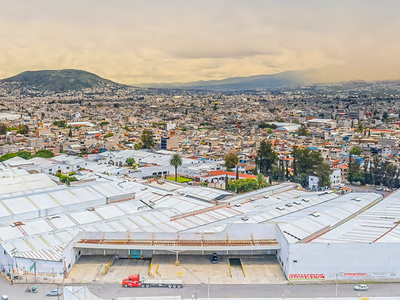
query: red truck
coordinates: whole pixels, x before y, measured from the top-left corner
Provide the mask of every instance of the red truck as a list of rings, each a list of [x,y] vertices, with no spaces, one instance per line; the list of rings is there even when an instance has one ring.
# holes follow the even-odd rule
[[[137,274],[131,275],[127,278],[122,280],[122,287],[143,287],[141,288],[159,287],[178,288],[178,289],[183,287],[183,281],[181,280],[156,279],[147,279],[143,278],[142,281],[138,273]]]

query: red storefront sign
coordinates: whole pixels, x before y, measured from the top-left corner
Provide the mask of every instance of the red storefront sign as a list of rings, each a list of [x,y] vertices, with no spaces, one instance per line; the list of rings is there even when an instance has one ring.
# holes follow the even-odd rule
[[[289,279],[294,280],[324,280],[325,278],[325,274],[289,274]]]

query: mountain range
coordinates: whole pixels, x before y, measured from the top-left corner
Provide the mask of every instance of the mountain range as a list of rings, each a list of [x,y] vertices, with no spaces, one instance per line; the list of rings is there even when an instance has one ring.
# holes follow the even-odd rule
[[[143,84],[138,86],[157,88],[168,88],[192,90],[204,90],[227,91],[250,90],[273,88],[294,85],[313,83],[315,83],[316,77],[316,71],[288,71],[275,74],[265,75],[259,75],[244,77],[233,77],[220,80],[200,81],[185,83],[171,83],[149,84]]]
[[[67,69],[62,70],[53,70],[27,71],[6,79],[0,80],[0,87],[7,89],[24,89],[35,90],[41,92],[48,92],[61,93],[69,91],[79,91],[90,87],[90,89],[107,87],[113,89],[122,88],[126,86],[101,77],[95,74],[81,70]],[[219,80],[201,81],[185,83],[144,84],[138,84],[139,87],[196,90],[232,91],[262,89],[309,83],[313,82],[313,73],[310,71],[290,71],[269,75],[261,75],[245,77],[235,77]]]
[[[18,94],[28,96],[38,94],[64,93],[70,91],[81,91],[85,89],[97,90],[96,93],[106,93],[112,95],[116,90],[125,89],[141,90],[141,88],[180,89],[188,90],[221,91],[221,92],[254,90],[283,87],[294,87],[305,84],[316,84],[318,81],[318,71],[313,70],[303,71],[291,71],[268,75],[260,75],[245,77],[233,77],[220,80],[200,81],[185,83],[143,84],[136,85],[140,88],[127,85],[120,84],[83,70],[66,69],[62,70],[27,71],[5,79],[0,80],[0,95]],[[340,83],[324,84],[325,85],[340,86],[345,89],[355,89],[376,87],[375,82],[361,81],[349,81]],[[379,81],[381,88],[388,90],[398,90],[400,83],[399,79],[392,81]]]

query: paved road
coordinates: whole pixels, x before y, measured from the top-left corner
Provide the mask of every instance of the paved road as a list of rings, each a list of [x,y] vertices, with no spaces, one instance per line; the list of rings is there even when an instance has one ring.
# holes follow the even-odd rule
[[[293,298],[312,297],[335,297],[336,288],[336,284],[295,284],[293,285],[210,285],[210,297],[236,298],[241,297],[257,298],[266,297],[289,297]],[[201,298],[207,298],[208,294],[208,287],[206,284],[196,285],[187,285],[183,288],[179,290],[164,288],[151,288],[147,289],[141,288],[122,288],[120,284],[112,283],[94,284],[88,286],[93,293],[106,299],[111,299],[116,297],[143,296],[149,297],[156,296],[181,296],[185,299],[191,299],[192,295]],[[369,284],[370,290],[367,292],[357,292],[353,290],[354,284],[338,284],[338,297],[376,296],[385,297],[391,297],[400,295],[400,283],[383,283],[381,284]],[[0,278],[0,293],[9,295],[10,300],[18,299],[22,300],[57,299],[57,297],[45,297],[45,292],[56,287],[56,285],[50,284],[39,284],[39,293],[35,294],[25,293],[26,284],[16,284],[12,286],[7,282]]]
[[[294,298],[309,297],[335,297],[336,288],[335,284],[297,284],[293,285],[210,285],[210,297],[222,297],[226,298],[251,297],[255,298],[268,297],[290,297]],[[118,284],[104,284],[100,285],[93,285],[88,288],[97,295],[110,298],[114,297],[145,296],[149,297],[154,296],[169,296],[180,295],[186,299],[190,299],[192,295],[203,298],[207,298],[208,288],[206,284],[198,285],[188,285],[180,290],[176,290],[165,288],[151,288],[147,289],[141,288],[123,288]],[[371,284],[369,292],[357,292],[353,290],[354,284],[338,284],[338,297],[376,296],[396,296],[400,295],[400,284],[396,283],[387,284]]]
[[[31,287],[31,284],[18,284],[10,285],[8,281],[1,277],[0,280],[0,294],[2,295],[6,294],[9,298],[11,300],[49,300],[51,299],[56,300],[59,298],[55,297],[45,297],[46,292],[53,289],[57,287],[56,285],[52,284],[37,284],[39,287],[38,293],[26,293],[25,290],[28,286]],[[59,299],[63,299],[62,295]]]
[[[391,193],[384,191],[378,191],[376,190],[376,186],[364,186],[349,184],[348,184],[345,186],[354,189],[355,192],[374,193],[380,194],[384,196],[384,197]]]

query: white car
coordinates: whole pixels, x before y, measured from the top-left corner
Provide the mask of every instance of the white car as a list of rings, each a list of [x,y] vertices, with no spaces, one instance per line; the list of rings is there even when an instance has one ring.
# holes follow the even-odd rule
[[[355,291],[368,291],[368,286],[364,284],[358,284],[360,285],[356,285],[354,288]]]

